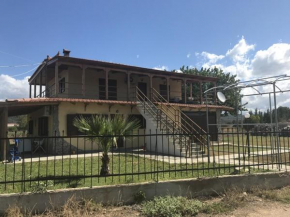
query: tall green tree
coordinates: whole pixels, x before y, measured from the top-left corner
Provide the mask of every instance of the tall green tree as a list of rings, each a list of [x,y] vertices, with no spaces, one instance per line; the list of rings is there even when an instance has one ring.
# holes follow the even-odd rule
[[[93,115],[91,118],[85,117],[80,117],[75,119],[73,123],[75,127],[79,128],[79,131],[84,133],[89,136],[88,139],[96,142],[101,145],[103,153],[101,159],[102,164],[101,167],[100,175],[105,176],[110,174],[109,164],[110,160],[108,153],[111,147],[117,145],[117,138],[124,138],[140,127],[140,122],[136,119],[128,118],[124,118],[120,115],[116,115],[111,119],[104,116]]]
[[[179,69],[184,73],[187,74],[203,76],[211,77],[215,77],[218,78],[217,82],[217,86],[229,85],[238,83],[239,81],[236,77],[236,75],[233,75],[229,73],[226,73],[222,70],[218,68],[201,68],[200,70],[196,68],[191,68],[187,66],[183,66]],[[241,108],[240,101],[241,97],[240,90],[232,89],[231,89],[223,91],[227,99],[224,105],[236,108],[236,104],[238,107],[240,109],[246,110],[243,108]],[[203,92],[208,89],[214,86],[213,85],[212,83],[203,83],[202,90],[203,88]],[[193,93],[199,92],[199,85],[194,83],[193,88]]]

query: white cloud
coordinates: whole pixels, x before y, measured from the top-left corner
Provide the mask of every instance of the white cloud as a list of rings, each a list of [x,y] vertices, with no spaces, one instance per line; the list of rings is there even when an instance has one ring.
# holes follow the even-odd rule
[[[196,54],[197,57],[203,57],[202,61],[197,64],[200,66],[210,68],[217,67],[226,72],[237,75],[238,79],[243,80],[249,80],[255,78],[259,78],[267,76],[272,76],[284,74],[290,74],[290,44],[284,43],[277,43],[272,45],[266,49],[255,51],[256,45],[250,44],[242,37],[236,44],[223,55],[218,55],[213,53],[209,53],[205,51]],[[269,109],[269,95],[259,96],[244,97],[244,102],[249,102],[247,107],[252,109],[257,108],[263,110]],[[290,93],[287,92],[282,94],[277,94],[277,106],[290,106]],[[290,82],[279,82],[278,85],[283,90],[290,90]],[[264,92],[271,92],[273,87],[272,85],[267,85],[269,86],[258,87],[258,89]],[[246,93],[257,93],[254,89],[245,89]]]
[[[248,52],[255,49],[255,45],[246,44],[248,43],[246,41],[243,36],[240,41],[231,49],[226,52],[226,56],[230,57],[233,61],[238,62],[244,62],[246,59]]]
[[[199,56],[203,57],[203,61],[200,65],[205,68],[211,68],[215,67],[220,68],[226,72],[229,72],[236,75],[240,79],[249,79],[251,76],[252,72],[250,63],[251,63],[250,59],[248,57],[249,52],[254,50],[255,46],[255,45],[247,43],[244,37],[242,37],[238,42],[237,44],[233,46],[234,47],[230,49],[223,55],[219,55],[212,53],[211,53],[204,51],[200,53],[196,53],[197,58]]]
[[[261,50],[256,53],[251,63],[253,72],[252,72],[254,76],[264,76],[273,75],[286,74],[290,72],[290,44],[282,43],[277,43],[279,44],[274,44],[271,46],[266,50]]]
[[[179,69],[177,70],[175,70],[175,72],[180,73],[184,73]]]
[[[140,57],[139,54],[135,57],[139,58]]]
[[[188,53],[187,56],[187,58],[190,58],[191,54],[192,53]]]
[[[29,95],[29,85],[28,81],[29,77],[26,77],[22,79],[16,79],[8,75],[2,74],[0,76],[0,100],[11,99],[27,98]]]
[[[168,67],[163,65],[164,66],[157,66],[152,69],[160,70],[165,71],[163,70],[169,71],[169,68]]]
[[[214,64],[218,61],[223,59],[225,56],[223,55],[218,55],[206,52],[202,52],[200,55],[205,58],[205,59],[209,65]]]

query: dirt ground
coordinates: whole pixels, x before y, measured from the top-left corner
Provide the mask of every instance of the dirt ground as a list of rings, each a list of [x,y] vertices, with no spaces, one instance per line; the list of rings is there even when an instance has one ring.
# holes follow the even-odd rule
[[[264,201],[260,199],[255,200],[257,201],[252,201],[246,204],[244,207],[238,208],[232,212],[227,214],[221,214],[215,215],[202,213],[197,215],[197,217],[207,217],[211,216],[230,217],[290,217],[290,205],[278,202],[268,201]],[[96,213],[92,216],[109,217],[125,217],[144,216],[140,212],[140,206],[122,206],[120,207],[108,207],[103,210],[96,215]]]
[[[202,213],[197,215],[197,217],[207,217],[211,216],[230,217],[289,217],[290,215],[290,205],[281,203],[279,202],[267,201],[259,200],[252,202],[249,203],[245,206],[237,209],[230,213],[220,215],[204,214]],[[125,206],[121,207],[108,208],[97,216],[106,217],[121,217],[126,216],[130,217],[137,216],[142,216],[142,215],[138,210],[138,208],[129,206]]]
[[[290,205],[283,204],[283,203],[268,201],[257,201],[249,203],[246,206],[238,208],[232,212],[227,214],[220,214],[216,215],[208,214],[204,214],[202,213],[197,215],[197,217],[206,217],[210,216],[231,217],[289,217],[290,215]]]

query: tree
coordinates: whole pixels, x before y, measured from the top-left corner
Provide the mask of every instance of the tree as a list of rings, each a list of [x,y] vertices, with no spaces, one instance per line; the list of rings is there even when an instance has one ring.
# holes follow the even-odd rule
[[[22,116],[18,116],[18,118],[17,122],[19,125],[18,129],[21,130],[27,130],[28,124],[27,115],[20,115]]]
[[[216,68],[211,68],[205,69],[207,68],[202,68],[199,70],[195,68],[192,68],[183,66],[180,69],[183,73],[187,74],[203,76],[214,77],[218,78],[217,82],[217,86],[229,85],[238,83],[239,81],[236,77],[236,75],[231,75],[233,74],[222,72],[224,71],[220,69],[215,67]],[[234,89],[230,89],[230,90],[223,91],[227,99],[227,100],[224,104],[224,105],[236,108],[236,102],[240,111],[240,109],[246,110],[244,109],[246,108],[241,108],[240,101],[241,97],[240,90],[235,91]],[[214,86],[212,83],[203,83],[202,89],[204,91]],[[199,88],[198,84],[194,84],[193,87],[193,92],[199,92]]]
[[[101,167],[100,175],[105,176],[110,174],[109,164],[110,160],[108,153],[111,147],[117,145],[117,138],[124,138],[140,127],[139,121],[135,119],[124,118],[120,115],[116,115],[111,119],[107,119],[109,118],[102,116],[94,115],[90,118],[81,117],[74,120],[74,126],[78,128],[80,132],[86,133],[89,137],[88,138],[89,140],[98,142],[101,146],[103,152],[101,160],[102,164]]]

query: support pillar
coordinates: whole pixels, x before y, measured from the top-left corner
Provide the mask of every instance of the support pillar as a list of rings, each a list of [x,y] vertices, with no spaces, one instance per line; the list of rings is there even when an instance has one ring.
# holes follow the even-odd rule
[[[86,92],[85,83],[85,79],[86,67],[83,66],[82,69],[82,94],[83,98],[85,98]]]
[[[149,80],[150,86],[150,92],[149,90],[150,96],[149,98],[152,102],[153,98],[153,89],[152,91],[153,87],[153,76],[151,75],[149,75],[149,78],[150,82]]]
[[[59,80],[58,76],[59,78],[58,62],[56,62],[55,65],[55,93],[54,93],[56,98],[57,96],[58,98],[59,86]]]
[[[192,101],[192,96],[193,86],[192,81],[190,84],[190,97]]]
[[[105,88],[106,100],[110,99],[109,98],[108,89],[108,76],[109,72],[106,68],[105,73]]]
[[[40,92],[39,96],[41,99],[42,95],[42,83],[43,73],[41,69],[40,76]]]
[[[6,107],[7,108],[3,108],[1,112],[0,110],[0,159],[1,161],[5,161],[8,160],[8,144],[7,139],[2,139],[7,137],[7,133],[8,115],[8,108]]]
[[[36,98],[36,79],[35,77],[34,84],[34,98]]]
[[[202,82],[199,82],[200,94],[200,104],[203,104],[203,95]]]
[[[217,103],[217,90],[216,89],[217,85],[215,81],[214,84],[214,88],[215,86],[214,93],[214,102],[216,106]],[[237,114],[238,114],[238,113],[237,112]]]
[[[184,80],[184,102],[186,105],[187,101],[187,88],[186,84],[187,80],[185,78]]]
[[[131,73],[127,72],[127,101],[130,101],[130,79]]]
[[[45,79],[44,84],[45,82],[45,92],[44,97],[47,97],[48,93],[46,92],[48,92],[47,81],[47,66],[46,64],[45,71]]]
[[[170,85],[169,81],[170,83],[169,77],[166,77],[167,87],[167,99],[168,103],[170,99]]]
[[[29,98],[32,98],[32,93],[31,90],[32,92],[32,87],[31,86],[33,85],[29,84]]]

